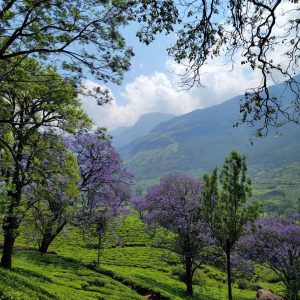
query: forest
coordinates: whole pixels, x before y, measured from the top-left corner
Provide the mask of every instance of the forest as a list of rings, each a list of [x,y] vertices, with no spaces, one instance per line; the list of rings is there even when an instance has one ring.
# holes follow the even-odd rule
[[[299,128],[300,99],[299,64],[299,21],[300,2],[296,0],[203,0],[199,1],[145,0],[138,1],[116,0],[0,0],[0,272],[0,299],[157,299],[300,300],[300,277]],[[225,55],[233,69],[240,65],[249,67],[258,79],[256,86],[243,90],[244,94],[233,100],[177,116],[159,117],[148,131],[127,140],[123,130],[123,146],[116,147],[117,133],[93,121],[83,101],[95,103],[100,110],[116,101],[112,86],[121,85],[130,69],[135,53],[126,38],[125,28],[129,28],[144,47],[150,47],[160,35],[172,36],[173,44],[165,49],[168,57],[181,66],[180,85],[182,89],[204,88],[202,71],[207,63]],[[92,86],[86,83],[92,79],[100,84]]]

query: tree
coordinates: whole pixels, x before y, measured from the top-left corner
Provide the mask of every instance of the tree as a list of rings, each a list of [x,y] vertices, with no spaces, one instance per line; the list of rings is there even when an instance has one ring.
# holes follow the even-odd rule
[[[94,133],[82,133],[76,136],[76,138],[70,142],[70,148],[76,156],[79,167],[79,171],[80,179],[79,186],[81,193],[81,200],[80,209],[77,214],[77,223],[89,231],[95,233],[98,239],[98,257],[97,261],[99,266],[100,251],[103,245],[103,238],[105,233],[108,228],[112,228],[113,223],[121,215],[125,215],[127,210],[124,205],[124,201],[129,199],[131,181],[133,176],[124,168],[120,157],[111,144],[111,137],[107,134],[106,129],[100,128]]]
[[[43,137],[42,132],[47,128],[52,128],[58,131],[74,133],[80,127],[89,125],[90,121],[87,116],[82,110],[80,102],[77,98],[78,91],[72,80],[64,79],[51,68],[42,69],[39,63],[31,59],[26,59],[16,69],[12,76],[17,79],[22,78],[22,81],[17,80],[13,82],[5,82],[0,90],[0,148],[4,150],[3,160],[0,162],[3,166],[1,171],[2,181],[5,185],[6,209],[2,228],[4,232],[4,247],[1,262],[1,266],[7,268],[11,267],[12,250],[19,226],[25,216],[22,210],[24,188],[34,180],[35,176],[35,172],[38,167],[35,163],[35,156]],[[40,81],[36,78],[44,78]]]
[[[205,175],[203,179],[205,188],[203,193],[206,218],[213,235],[224,252],[226,256],[226,265],[228,281],[228,299],[232,300],[231,275],[231,253],[236,243],[241,237],[245,230],[246,223],[257,218],[259,210],[259,204],[255,203],[251,205],[246,206],[247,199],[251,194],[251,182],[247,175],[246,158],[233,150],[226,159],[219,177],[216,168],[212,175]],[[218,189],[218,179],[221,186]]]
[[[288,217],[283,216],[279,217],[273,216],[263,217],[256,221],[253,225],[248,225],[247,234],[243,236],[239,244],[239,250],[241,251],[241,255],[253,261],[264,265],[273,270],[283,282],[287,290],[287,299],[292,300],[297,300],[300,287],[300,234],[299,215],[296,215]]]
[[[112,1],[106,0],[87,0],[83,1],[75,0],[1,0],[0,5],[0,61],[9,61],[10,67],[9,72],[13,71],[18,64],[26,57],[31,57],[56,66],[60,71],[65,70],[66,73],[82,77],[86,68],[99,80],[119,83],[123,76],[124,71],[128,70],[130,65],[130,58],[134,55],[132,49],[126,45],[125,40],[120,31],[130,21],[136,21],[143,24],[141,32],[144,36],[164,30],[168,32],[172,30],[172,24],[177,12],[170,1],[158,1],[150,0],[134,1],[116,0]],[[7,72],[0,72],[0,81],[6,81]]]
[[[193,295],[192,279],[196,269],[208,259],[207,254],[207,247],[213,244],[213,240],[210,234],[210,231],[203,220],[203,213],[202,215],[203,205],[201,198],[203,189],[202,182],[182,174],[171,174],[162,178],[159,184],[155,185],[148,189],[146,196],[143,198],[137,198],[136,202],[139,208],[144,207],[144,220],[151,225],[156,224],[176,234],[176,244],[173,250],[177,251],[182,258],[182,262],[184,265],[186,274],[185,278],[188,295]],[[138,199],[143,202],[138,203]]]
[[[63,138],[53,133],[45,132],[43,140],[43,145],[39,148],[38,152],[35,156],[39,163],[39,167],[35,174],[35,179],[26,189],[24,193],[30,204],[31,218],[27,217],[27,223],[31,229],[31,231],[33,226],[38,235],[39,252],[46,253],[50,245],[67,224],[71,222],[78,209],[78,201],[80,197],[78,185],[79,179],[77,160],[74,155],[69,151],[66,143]]]
[[[123,203],[130,198],[130,190],[128,184],[114,184],[110,186],[106,185],[98,188],[92,199],[89,199],[88,203],[84,208],[84,210],[80,212],[79,217],[82,228],[85,232],[88,231],[93,236],[97,237],[98,241],[97,246],[97,265],[99,265],[101,252],[104,246],[104,238],[107,230],[115,230],[117,226],[122,221],[129,211]]]
[[[192,0],[181,0],[178,5],[180,13],[178,20],[182,23],[177,32],[177,39],[175,43],[168,51],[175,61],[185,65],[185,72],[183,76],[183,86],[189,89],[195,85],[202,86],[201,79],[201,70],[208,61],[222,55],[226,56],[229,63],[234,67],[241,57],[240,63],[246,65],[259,72],[261,79],[260,84],[252,89],[247,90],[240,106],[241,116],[240,122],[247,122],[251,125],[258,124],[257,134],[262,135],[267,134],[270,127],[277,127],[287,122],[299,123],[300,88],[298,79],[292,77],[298,72],[300,51],[299,28],[299,15],[300,5],[298,0],[283,1],[279,0]],[[285,101],[270,94],[268,85],[279,80],[286,80],[287,87],[293,92],[293,96]]]

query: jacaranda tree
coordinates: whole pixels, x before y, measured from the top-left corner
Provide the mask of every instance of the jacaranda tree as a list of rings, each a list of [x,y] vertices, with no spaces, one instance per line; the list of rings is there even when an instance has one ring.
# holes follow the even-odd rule
[[[150,225],[158,225],[174,233],[176,237],[176,241],[173,250],[179,253],[182,258],[182,262],[184,266],[186,275],[185,277],[187,292],[188,296],[193,294],[193,286],[192,284],[193,276],[197,268],[207,260],[207,248],[214,243],[208,227],[203,220],[203,205],[202,198],[203,186],[201,181],[183,174],[171,174],[162,178],[160,183],[149,188],[144,198],[137,198],[140,202],[136,201],[140,210],[143,206],[143,219]]]
[[[253,225],[249,225],[247,229],[247,234],[243,236],[239,243],[239,249],[241,250],[241,254],[246,258],[263,265],[273,270],[283,282],[287,291],[287,299],[292,300],[297,300],[300,287],[300,217],[298,213],[289,217],[283,216],[279,217],[273,216],[263,217],[256,221]]]
[[[26,226],[35,231],[37,236],[37,240],[40,252],[46,253],[50,245],[67,224],[72,221],[78,209],[78,203],[80,196],[79,189],[77,185],[79,181],[78,167],[76,158],[72,153],[68,151],[68,146],[63,137],[48,131],[43,133],[43,138],[40,146],[35,156],[35,161],[39,166],[35,173],[35,180],[25,189],[24,193],[30,204],[30,212],[27,218]]]
[[[111,143],[111,138],[107,135],[106,130],[100,129],[93,133],[82,133],[76,136],[76,138],[70,142],[70,148],[76,156],[79,167],[79,173],[80,177],[79,188],[81,192],[81,200],[80,209],[77,214],[77,220],[83,227],[93,231],[98,238],[98,265],[100,250],[105,232],[114,222],[118,217],[127,211],[124,205],[124,200],[129,200],[130,194],[130,188],[132,176],[124,167],[121,159],[119,155],[113,147]]]

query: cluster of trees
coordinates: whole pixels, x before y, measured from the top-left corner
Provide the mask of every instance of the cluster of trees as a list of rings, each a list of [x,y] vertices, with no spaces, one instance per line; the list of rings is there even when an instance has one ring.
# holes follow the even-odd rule
[[[11,264],[13,246],[22,222],[29,220],[34,224],[39,233],[39,248],[40,252],[46,252],[50,244],[68,223],[77,221],[82,224],[86,221],[96,224],[99,220],[107,216],[112,217],[117,215],[123,201],[128,194],[132,176],[123,168],[121,159],[112,146],[111,139],[103,129],[92,133],[88,132],[91,122],[86,114],[82,109],[78,97],[78,90],[73,80],[62,78],[53,68],[43,68],[36,60],[27,58],[23,60],[9,76],[9,80],[2,82],[0,93],[0,161],[1,205],[0,209],[4,241],[1,263],[1,267],[10,268]]]
[[[139,36],[145,36],[149,40],[158,32],[170,32],[178,14],[171,1],[158,1],[148,0],[138,1],[50,0],[2,0],[0,4],[0,181],[0,210],[4,240],[1,267],[10,268],[13,246],[21,224],[25,220],[33,220],[42,237],[40,243],[40,251],[46,252],[50,243],[66,224],[76,218],[80,224],[95,223],[100,235],[106,218],[116,216],[121,206],[122,201],[128,194],[131,175],[122,168],[121,160],[111,145],[110,137],[103,131],[93,134],[85,133],[91,122],[78,101],[78,95],[83,94],[94,97],[99,105],[109,102],[111,97],[107,89],[103,88],[88,91],[81,87],[82,80],[88,72],[97,79],[103,82],[121,83],[124,73],[130,66],[130,59],[134,54],[132,49],[127,44],[120,30],[130,22],[135,21],[141,25]]]
[[[51,0],[2,0],[0,4],[0,181],[0,210],[4,240],[1,267],[10,268],[13,246],[21,224],[25,220],[33,220],[36,228],[40,233],[40,251],[45,252],[52,241],[68,222],[73,222],[75,217],[80,224],[94,223],[100,235],[105,219],[118,215],[122,201],[128,194],[131,175],[123,169],[121,160],[111,145],[110,137],[103,130],[92,135],[85,132],[92,124],[82,107],[77,95],[82,94],[95,97],[99,105],[109,102],[111,97],[107,89],[103,88],[88,91],[81,87],[82,80],[88,72],[100,81],[120,83],[124,74],[130,67],[130,59],[134,54],[132,49],[126,43],[120,30],[132,20],[141,24],[140,36],[150,36],[163,31],[170,32],[178,12],[169,1],[158,1],[149,0],[137,1]]]
[[[299,214],[291,217],[279,217],[271,216],[258,219],[261,210],[259,202],[248,203],[247,199],[251,194],[251,183],[246,173],[247,172],[245,157],[234,151],[226,159],[220,174],[216,168],[211,175],[205,175],[202,180],[193,178],[182,174],[173,174],[163,177],[160,183],[149,188],[146,195],[135,199],[134,203],[142,218],[151,227],[159,226],[174,233],[176,238],[171,248],[181,255],[185,271],[185,278],[188,296],[193,294],[193,276],[198,267],[205,263],[211,262],[224,253],[226,264],[228,288],[228,299],[232,300],[232,263],[231,258],[233,253],[240,255],[240,259],[245,259],[264,264],[272,269],[281,278],[287,289],[289,299],[296,300],[299,289],[300,276],[299,272],[300,266],[300,248],[299,239],[300,235]]]

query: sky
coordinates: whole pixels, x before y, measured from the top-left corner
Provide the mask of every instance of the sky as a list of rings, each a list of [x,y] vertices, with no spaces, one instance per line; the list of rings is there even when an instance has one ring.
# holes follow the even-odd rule
[[[82,99],[84,108],[97,126],[106,127],[111,130],[121,127],[133,125],[141,115],[148,113],[155,112],[172,113],[170,114],[179,115],[198,109],[204,108],[218,104],[238,95],[243,95],[246,89],[252,88],[257,86],[259,82],[258,72],[252,71],[248,65],[241,65],[240,60],[240,56],[236,56],[236,63],[233,71],[231,64],[226,63],[228,60],[224,55],[207,63],[202,70],[202,82],[205,87],[197,88],[193,88],[184,92],[180,86],[180,75],[184,70],[183,66],[176,63],[168,56],[166,49],[175,41],[175,35],[166,36],[163,34],[159,35],[153,43],[147,46],[139,42],[135,35],[136,27],[130,26],[123,32],[128,45],[132,46],[135,56],[133,57],[130,71],[125,74],[125,78],[122,85],[118,86],[110,84],[107,86],[110,90],[113,96],[113,100],[110,104],[100,107],[91,99]],[[84,84],[90,88],[99,85],[104,86],[99,82],[95,82],[92,78],[88,78]]]

